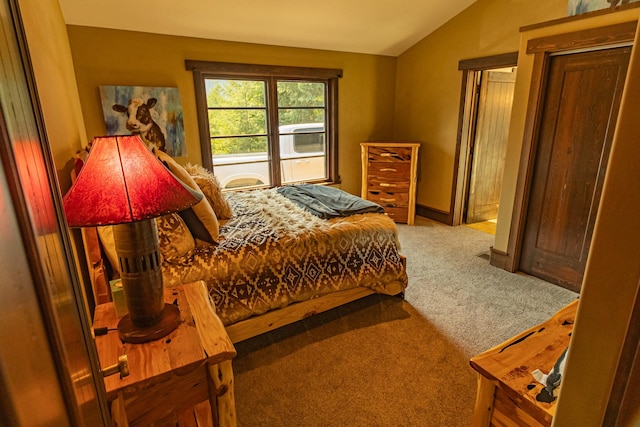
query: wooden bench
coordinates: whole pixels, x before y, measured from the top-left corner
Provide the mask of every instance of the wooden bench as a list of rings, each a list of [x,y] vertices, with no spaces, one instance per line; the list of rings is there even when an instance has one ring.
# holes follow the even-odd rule
[[[531,328],[495,347],[472,358],[470,364],[478,373],[478,391],[472,426],[551,426],[557,400],[549,403],[538,401],[536,397],[544,386],[534,380],[532,373],[536,368],[547,374],[551,371],[556,362],[568,346],[579,301],[575,301],[562,309],[546,322]]]

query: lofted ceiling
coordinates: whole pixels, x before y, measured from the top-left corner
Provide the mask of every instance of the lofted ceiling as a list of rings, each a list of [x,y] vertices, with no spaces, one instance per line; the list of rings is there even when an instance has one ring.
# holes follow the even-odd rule
[[[231,41],[393,56],[397,56],[472,4],[476,0],[317,0],[84,0],[59,0],[66,24],[108,28]]]

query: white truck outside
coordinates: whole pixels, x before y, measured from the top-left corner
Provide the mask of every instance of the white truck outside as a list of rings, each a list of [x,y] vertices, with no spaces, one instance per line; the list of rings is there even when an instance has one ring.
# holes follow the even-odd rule
[[[324,129],[324,123],[307,123],[303,124],[284,125],[279,127],[280,135],[279,139],[281,167],[281,182],[284,184],[322,179],[326,177],[326,163]],[[257,153],[217,155],[213,156],[213,171],[223,189],[230,189],[244,187],[271,186],[268,153]]]

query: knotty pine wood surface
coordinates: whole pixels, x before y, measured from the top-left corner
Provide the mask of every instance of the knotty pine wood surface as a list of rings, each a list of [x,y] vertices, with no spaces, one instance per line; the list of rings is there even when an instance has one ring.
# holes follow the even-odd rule
[[[548,374],[569,344],[578,304],[576,300],[559,311],[546,322],[531,328],[493,348],[472,358],[470,362],[472,367],[484,377],[491,381],[523,409],[527,413],[544,424],[550,423],[555,411],[556,401],[550,403],[538,402],[535,397],[541,390],[543,386],[535,381],[531,374],[536,368]]]
[[[203,282],[195,283],[167,289],[165,293],[165,302],[179,305],[182,323],[171,333],[162,339],[142,344],[122,343],[118,336],[117,325],[119,320],[116,316],[114,307],[112,303],[97,305],[94,320],[94,327],[108,327],[109,331],[106,335],[95,337],[101,366],[104,368],[116,363],[119,355],[127,353],[130,371],[130,375],[124,378],[114,375],[104,378],[108,400],[116,399],[118,390],[135,391],[169,379],[172,375],[185,375],[208,363],[217,363],[234,358],[237,353],[228,337],[220,320],[215,315]]]

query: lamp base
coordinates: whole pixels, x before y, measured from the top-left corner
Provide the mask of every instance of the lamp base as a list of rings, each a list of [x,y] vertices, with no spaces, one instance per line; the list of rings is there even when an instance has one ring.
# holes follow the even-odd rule
[[[153,325],[144,327],[134,325],[129,314],[125,315],[118,323],[118,331],[120,339],[124,342],[131,343],[143,343],[159,339],[167,335],[175,329],[180,323],[180,312],[177,306],[165,303],[164,308],[163,315],[160,321]]]

